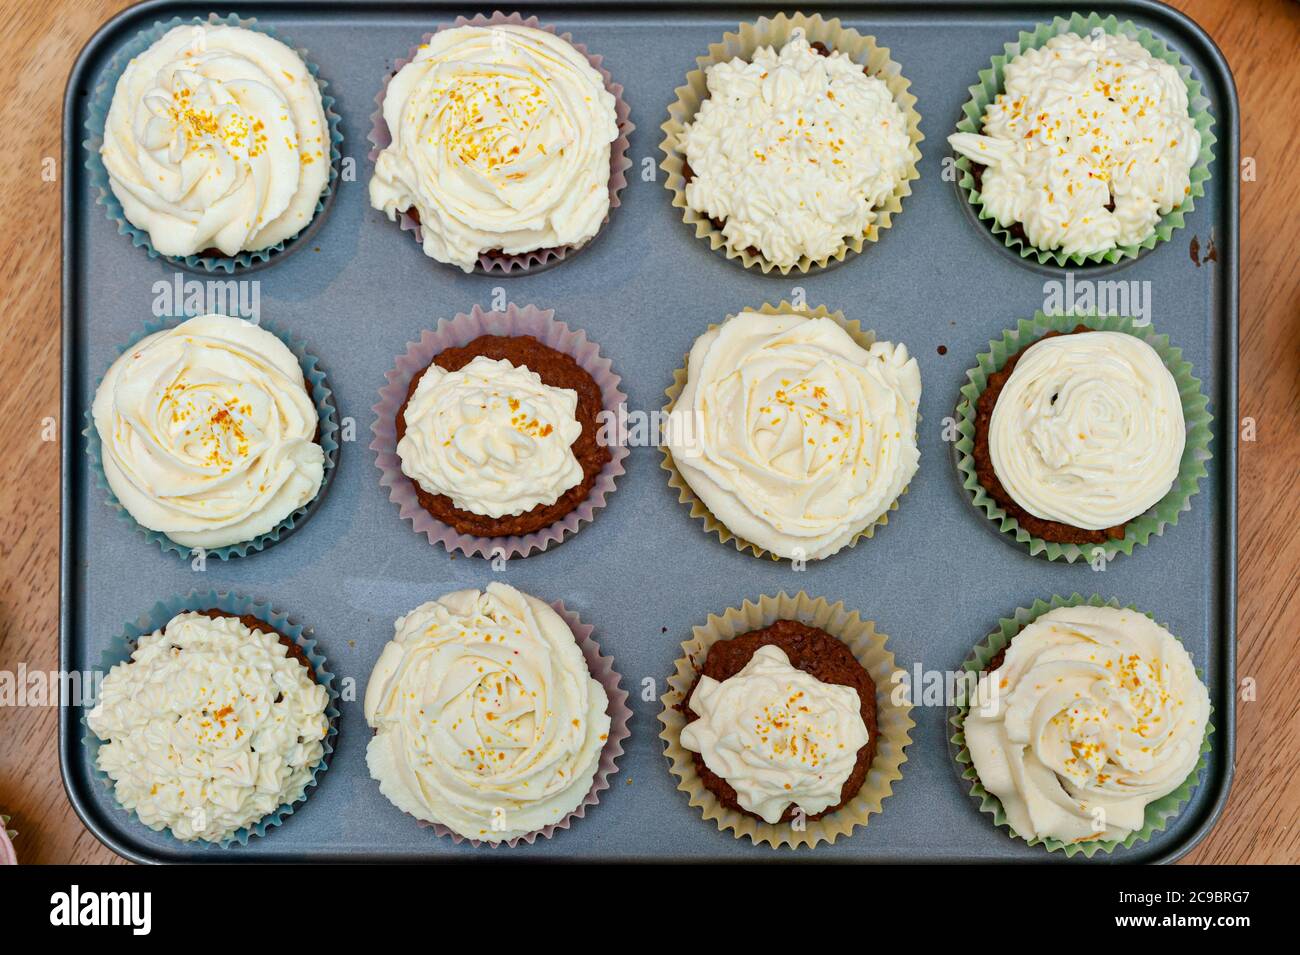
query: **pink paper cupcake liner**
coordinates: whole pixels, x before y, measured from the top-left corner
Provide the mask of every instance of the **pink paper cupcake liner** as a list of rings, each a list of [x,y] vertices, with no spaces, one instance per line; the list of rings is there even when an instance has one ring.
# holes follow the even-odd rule
[[[17,859],[11,838],[18,833],[6,829],[11,817],[0,815],[0,865],[18,865]],[[623,751],[620,746],[619,752]]]
[[[558,264],[595,240],[608,224],[613,211],[620,206],[620,193],[627,186],[626,171],[633,165],[627,155],[630,135],[635,128],[630,119],[630,108],[623,97],[623,86],[614,81],[611,73],[603,67],[603,57],[589,52],[584,44],[577,43],[569,33],[559,34],[553,26],[541,24],[536,17],[523,18],[519,13],[504,14],[495,10],[490,17],[479,13],[472,18],[460,16],[451,24],[443,24],[421,38],[421,45],[428,43],[435,33],[464,26],[518,25],[543,30],[559,37],[584,55],[601,76],[607,89],[615,99],[616,118],[619,137],[611,143],[609,191],[610,207],[597,234],[581,244],[534,251],[509,256],[480,254],[476,271],[488,274],[521,274]],[[392,77],[416,57],[420,48],[418,44],[410,50],[407,58],[397,60],[375,99],[376,109],[371,116],[372,127],[367,137],[372,146],[367,157],[373,165],[380,151],[392,143],[391,132],[383,116],[383,105]],[[404,211],[397,216],[401,230],[412,232],[416,242],[422,244],[423,238],[421,224]]]
[[[574,819],[584,818],[587,807],[599,803],[600,793],[609,788],[609,777],[617,770],[616,759],[624,753],[622,742],[630,735],[629,724],[631,711],[627,704],[628,693],[621,688],[621,675],[614,669],[612,657],[602,655],[593,634],[594,626],[582,623],[577,613],[567,609],[561,600],[550,603],[574,633],[575,640],[585,657],[591,676],[605,688],[609,701],[606,712],[611,718],[610,729],[592,785],[582,802],[559,822],[504,842],[469,839],[438,823],[419,821],[420,827],[432,829],[438,836],[449,836],[457,845],[467,841],[476,848],[483,844],[492,847],[507,845],[512,848],[521,842],[531,845],[538,837],[549,839],[559,830],[568,829]]]
[[[401,517],[411,522],[414,530],[427,536],[431,544],[441,544],[449,551],[487,558],[527,557],[577,533],[583,523],[591,522],[614,490],[616,478],[623,474],[628,447],[609,445],[610,459],[598,474],[586,501],[549,526],[525,535],[485,537],[464,534],[429,514],[418,502],[415,483],[403,473],[397,452],[396,417],[406,399],[411,380],[431,364],[435,356],[448,348],[462,347],[481,335],[530,336],[553,349],[570,356],[592,377],[601,390],[603,410],[615,414],[628,398],[619,388],[621,379],[586,334],[554,319],[554,311],[509,304],[505,312],[486,312],[477,306],[468,314],[458,314],[452,320],[440,319],[436,331],[425,330],[397,359],[395,367],[386,373],[387,383],[380,391],[370,448],[375,451],[381,486],[388,488],[390,498],[399,508]]]

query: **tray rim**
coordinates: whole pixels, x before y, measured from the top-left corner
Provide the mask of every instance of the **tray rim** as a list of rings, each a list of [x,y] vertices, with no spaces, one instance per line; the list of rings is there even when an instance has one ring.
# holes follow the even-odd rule
[[[1221,50],[1196,20],[1158,0],[1096,0],[1070,8],[1122,15],[1142,14],[1179,39],[1178,49],[1195,48],[1224,90],[1216,112],[1220,148],[1214,178],[1226,192],[1228,236],[1218,236],[1219,268],[1228,270],[1222,281],[1222,306],[1228,319],[1217,393],[1210,396],[1221,426],[1216,449],[1221,478],[1215,509],[1226,521],[1222,551],[1209,557],[1222,563],[1223,598],[1219,616],[1223,710],[1216,722],[1223,763],[1218,776],[1207,775],[1200,785],[1214,788],[1200,822],[1177,843],[1145,861],[1097,857],[1091,864],[1122,864],[1132,860],[1164,865],[1182,858],[1203,840],[1222,817],[1235,775],[1237,614],[1237,550],[1239,367],[1240,106],[1234,76]],[[91,36],[74,61],[64,92],[62,131],[60,368],[59,665],[65,670],[73,645],[74,528],[71,517],[79,490],[72,478],[79,466],[79,408],[73,403],[78,357],[73,345],[76,310],[73,233],[79,216],[95,211],[79,209],[74,193],[80,185],[82,144],[78,102],[90,63],[118,32],[135,26],[137,21],[211,12],[205,0],[145,0],[114,15]],[[735,12],[751,18],[789,9],[865,13],[886,7],[896,11],[923,6],[919,0],[845,0],[788,4],[723,0],[521,0],[508,4],[452,3],[445,0],[352,0],[347,6],[373,9],[397,7],[428,14],[505,6],[520,10],[562,8],[576,12],[634,10],[653,6],[661,10]],[[59,707],[58,741],[60,775],[67,797],[79,819],[102,844],[129,861],[154,864],[172,861],[148,847],[139,846],[109,818],[102,817],[84,796],[85,775],[75,769],[81,746],[73,717],[82,707]],[[290,853],[273,858],[237,853],[200,861],[223,863],[367,862],[367,858],[351,853]],[[226,0],[220,6],[233,12],[272,8],[289,13],[343,5],[335,0]],[[979,12],[989,6],[976,0],[925,0],[924,6],[941,15]],[[1068,6],[1047,0],[1001,0],[998,12],[1013,14]],[[545,858],[504,858],[495,852],[445,862],[556,862]],[[881,864],[859,859],[790,858],[762,861],[814,863]],[[420,864],[430,859],[387,860]],[[988,860],[993,865],[1025,860]]]

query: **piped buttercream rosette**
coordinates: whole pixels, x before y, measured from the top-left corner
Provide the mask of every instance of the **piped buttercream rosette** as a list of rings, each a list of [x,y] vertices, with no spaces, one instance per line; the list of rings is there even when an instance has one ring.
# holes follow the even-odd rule
[[[1124,316],[1068,315],[1047,316],[1039,312],[990,343],[990,350],[979,355],[961,390],[954,455],[964,489],[1004,536],[1051,560],[1109,561],[1119,554],[1129,554],[1178,523],[1207,472],[1212,436],[1208,400],[1191,366],[1165,336]],[[1025,376],[1006,400],[1013,403],[998,418],[999,454],[1007,460],[997,474],[1005,474],[1020,506],[1047,519],[1096,524],[1128,515],[1122,537],[1095,544],[1060,543],[1034,536],[981,485],[975,459],[977,405],[992,376],[1023,348],[1022,361],[1033,356],[1039,341],[1050,347],[1027,365]],[[1099,355],[1069,381],[1061,377],[1062,366],[1054,359],[1080,325],[1106,335],[1095,343],[1115,342],[1114,334],[1138,338],[1141,348],[1125,349],[1119,355],[1132,354],[1130,363]],[[997,430],[990,426],[990,449]],[[1146,387],[1154,397],[1139,396]]]
[[[557,264],[588,244],[607,223],[626,183],[628,137],[634,128],[622,89],[602,65],[602,57],[534,18],[498,13],[458,19],[425,36],[405,60],[399,60],[375,100],[378,108],[371,118],[371,201],[417,238],[430,258],[470,271],[513,275]],[[442,104],[437,111],[418,111],[412,104],[432,99]]]
[[[1214,729],[1208,693],[1188,652],[1171,632],[1140,611],[1099,596],[1040,599],[998,622],[998,627],[974,649],[961,667],[980,679],[975,696],[949,708],[950,752],[975,804],[1012,837],[1071,857],[1134,847],[1164,830],[1178,816],[1207,764]]]
[[[496,582],[484,590],[457,591],[417,607],[396,621],[394,637],[376,663],[364,695],[366,717],[375,732],[367,748],[367,765],[384,795],[397,807],[456,843],[518,846],[551,837],[600,801],[628,733],[627,695],[609,657],[602,655],[589,627],[560,602],[550,604]]]
[[[256,20],[212,15],[205,20],[174,18],[138,35],[118,52],[92,97],[87,117],[87,165],[101,205],[133,243],[186,269],[206,272],[245,270],[270,263],[322,220],[338,176],[340,121],[317,67]]]
[[[666,394],[662,468],[669,472],[669,484],[710,533],[760,557],[797,560],[821,560],[872,536],[897,506],[920,462],[916,436],[921,388],[918,365],[903,345],[876,341],[874,334],[824,307],[798,309],[784,302],[731,316],[699,337]]]
[[[162,548],[188,558],[198,553],[224,560],[261,550],[285,538],[315,509],[332,480],[339,450],[337,409],[319,361],[304,345],[268,324],[215,314],[147,323],[145,333],[125,347],[96,386],[94,403],[87,413],[86,446],[97,481],[113,508]]]

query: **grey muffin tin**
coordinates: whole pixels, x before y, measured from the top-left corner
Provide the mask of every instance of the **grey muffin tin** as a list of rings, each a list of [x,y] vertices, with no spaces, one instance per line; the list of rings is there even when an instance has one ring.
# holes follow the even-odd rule
[[[81,819],[112,850],[137,861],[617,861],[1068,862],[1010,837],[975,808],[948,752],[945,706],[919,706],[902,779],[868,827],[833,845],[795,852],[753,846],[703,820],[670,776],[658,736],[659,697],[693,625],[744,600],[785,589],[841,601],[877,622],[902,668],[953,671],[1002,616],[1051,594],[1098,593],[1150,611],[1185,642],[1209,684],[1216,728],[1208,768],[1180,817],[1148,843],[1096,856],[1091,863],[1170,861],[1187,852],[1212,827],[1228,796],[1234,750],[1238,216],[1238,104],[1228,65],[1203,31],[1182,15],[1149,0],[1071,7],[1065,4],[950,0],[788,6],[836,17],[888,48],[911,82],[925,134],[920,179],[882,240],[838,269],[801,276],[744,270],[692,236],[662,183],[659,126],[694,60],[740,22],[783,9],[765,4],[634,2],[514,4],[506,6],[570,32],[603,58],[632,108],[629,185],[599,240],[572,261],[526,277],[467,275],[439,265],[367,203],[369,116],[390,66],[436,25],[489,8],[442,2],[235,2],[215,8],[268,23],[318,64],[343,119],[345,172],[333,204],[305,249],[245,278],[259,282],[262,315],[305,341],[328,374],[344,424],[353,421],[356,441],[343,443],[334,484],[311,520],[275,548],[198,571],[126,527],[95,488],[81,433],[96,379],[153,314],[157,283],[174,281],[175,267],[131,246],[94,202],[81,143],[87,102],[115,49],[154,22],[212,12],[208,4],[154,0],[123,12],[101,29],[82,52],[67,85],[64,120],[61,658],[65,670],[93,670],[112,637],[160,599],[208,586],[265,598],[313,629],[332,670],[357,696],[344,703],[333,763],[283,826],[239,849],[180,844],[118,808],[86,757],[80,707],[62,708],[58,749],[67,792]],[[993,337],[1044,305],[1044,284],[1065,273],[1028,265],[975,221],[945,170],[946,140],[978,74],[1016,33],[1076,8],[1148,25],[1189,62],[1210,100],[1219,140],[1206,195],[1171,241],[1104,273],[1107,279],[1149,283],[1152,323],[1182,348],[1209,396],[1215,434],[1208,477],[1177,525],[1104,570],[1043,560],[997,536],[960,487],[943,431],[968,370]],[[633,409],[656,409],[696,335],[732,312],[799,293],[911,348],[922,370],[921,468],[899,508],[873,539],[803,571],[743,554],[705,533],[669,488],[656,448],[634,448],[607,507],[573,539],[495,572],[486,561],[450,556],[413,533],[381,487],[370,443],[371,408],[397,355],[437,319],[506,300],[556,309],[556,317],[587,332],[613,362]],[[511,849],[453,845],[387,803],[365,768],[364,684],[396,617],[425,600],[494,579],[569,606],[592,626],[631,694],[632,736],[601,802],[555,838]],[[1194,237],[1218,259],[1196,265],[1188,248]]]

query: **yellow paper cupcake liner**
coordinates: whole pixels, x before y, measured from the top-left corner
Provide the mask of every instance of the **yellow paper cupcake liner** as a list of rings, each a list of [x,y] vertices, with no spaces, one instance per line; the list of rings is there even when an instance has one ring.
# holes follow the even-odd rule
[[[746,600],[740,608],[729,608],[721,615],[709,615],[705,624],[693,628],[692,639],[682,643],[683,653],[668,681],[670,689],[661,697],[660,734],[678,789],[688,794],[690,806],[701,808],[705,820],[715,821],[721,831],[731,831],[736,839],[749,838],[753,843],[772,847],[813,848],[823,842],[830,844],[868,824],[870,814],[882,811],[882,801],[893,793],[893,783],[901,778],[913,722],[905,671],[895,665],[894,656],[886,647],[888,638],[855,611],[848,611],[842,602],[832,604],[803,592],[759,597],[757,602]],[[770,824],[722,805],[717,796],[705,788],[696,771],[693,753],[682,746],[680,736],[687,719],[677,707],[684,702],[712,645],[773,624],[779,620],[794,620],[825,631],[844,642],[876,683],[877,748],[862,788],[844,807],[819,820],[805,822],[800,829],[792,823]]]
[[[667,175],[666,186],[673,196],[673,206],[682,210],[683,221],[694,227],[696,236],[747,268],[758,267],[766,274],[777,268],[783,276],[794,270],[804,273],[843,261],[851,254],[860,254],[866,242],[875,242],[901,210],[903,198],[911,194],[910,182],[919,178],[917,166],[921,158],[919,144],[924,138],[919,127],[921,116],[915,109],[916,99],[909,91],[910,84],[886,47],[878,46],[875,38],[841,25],[840,20],[797,14],[760,18],[757,22],[740,24],[736,32],[726,33],[721,42],[710,45],[708,54],[697,58],[698,68],[687,75],[686,85],[676,88],[677,99],[669,108],[669,118],[661,127],[665,135],[660,147],[665,157],[660,165]],[[684,155],[679,148],[685,125],[692,121],[707,96],[706,68],[739,57],[749,61],[760,47],[783,48],[796,28],[802,28],[809,42],[818,42],[849,57],[886,83],[894,99],[907,116],[910,153],[906,174],[883,205],[875,209],[876,219],[862,236],[846,239],[836,253],[814,261],[804,255],[792,266],[778,266],[761,256],[727,246],[721,230],[714,226],[708,216],[689,207],[685,197]]]
[[[782,558],[735,534],[712,513],[691,487],[676,465],[671,450],[665,441],[660,441],[660,449],[663,456],[661,467],[669,473],[669,486],[678,491],[678,502],[689,505],[691,518],[702,519],[706,533],[717,535],[723,544],[733,543],[736,549],[743,552],[747,550],[757,557],[779,562]],[[868,349],[877,341],[874,331],[862,329],[858,321],[848,321],[840,310],[832,312],[824,306],[814,308],[793,306],[783,299],[778,305],[766,303],[752,310],[764,315],[784,314],[794,312],[816,318],[826,317],[836,321],[863,349]],[[687,363],[689,353],[684,358],[682,366],[675,370],[673,384],[664,392],[668,400],[662,412],[664,419],[671,413],[687,381]],[[853,548],[862,540],[872,538],[877,528],[888,524],[889,513],[898,509],[899,499],[894,499],[886,511],[856,534],[845,547]],[[718,328],[719,324],[709,325],[708,331]],[[909,492],[906,486],[899,497]],[[736,317],[730,314],[726,320]]]

